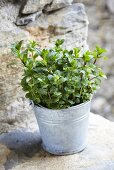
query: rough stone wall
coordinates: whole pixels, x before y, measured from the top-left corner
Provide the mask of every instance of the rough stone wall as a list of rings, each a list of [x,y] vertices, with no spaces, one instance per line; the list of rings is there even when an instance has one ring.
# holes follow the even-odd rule
[[[18,3],[4,3],[4,5],[0,7],[0,61],[1,65],[0,70],[0,93],[1,97],[0,106],[0,133],[8,131],[17,127],[28,127],[34,130],[34,124],[35,118],[31,108],[28,101],[26,100],[19,84],[22,74],[23,69],[21,63],[11,54],[10,49],[11,44],[22,39],[26,40],[30,39],[34,39],[40,42],[42,46],[50,46],[55,39],[60,38],[64,38],[66,43],[65,46],[70,48],[74,46],[81,47],[84,49],[88,48],[87,46],[87,42],[88,20],[85,11],[84,5],[76,3],[71,4],[72,0],[58,1],[59,3],[50,4],[41,6],[41,9],[36,11],[30,14],[23,14],[24,7],[22,11],[22,5]],[[32,8],[30,6],[25,9]],[[50,11],[46,12],[47,8]],[[25,26],[18,26],[23,25]]]

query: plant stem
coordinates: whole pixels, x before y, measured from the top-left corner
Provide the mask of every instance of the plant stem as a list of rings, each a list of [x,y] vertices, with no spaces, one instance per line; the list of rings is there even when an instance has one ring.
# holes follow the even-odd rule
[[[95,59],[93,64],[95,64],[97,60],[98,59]]]
[[[48,92],[49,100],[50,98],[49,106],[50,108],[51,99],[50,92]]]
[[[90,81],[98,77],[97,75],[96,77],[94,77],[88,80],[90,80]]]

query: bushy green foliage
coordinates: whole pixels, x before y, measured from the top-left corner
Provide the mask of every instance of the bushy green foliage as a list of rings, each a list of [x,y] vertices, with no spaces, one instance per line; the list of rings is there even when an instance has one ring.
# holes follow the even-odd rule
[[[39,104],[45,107],[53,109],[58,109],[65,108],[79,104],[84,102],[90,100],[92,96],[99,86],[101,82],[101,77],[106,78],[106,77],[101,68],[96,65],[96,61],[100,58],[107,58],[102,55],[106,50],[98,46],[92,51],[86,51],[83,55],[80,50],[81,49],[75,48],[72,50],[63,49],[62,46],[64,40],[57,40],[54,47],[50,49],[41,49],[35,41],[32,41],[25,45],[22,40],[19,42],[13,45],[12,48],[13,53],[21,60],[24,65],[24,73],[21,82],[23,89],[26,93],[26,97],[34,101],[35,104]]]

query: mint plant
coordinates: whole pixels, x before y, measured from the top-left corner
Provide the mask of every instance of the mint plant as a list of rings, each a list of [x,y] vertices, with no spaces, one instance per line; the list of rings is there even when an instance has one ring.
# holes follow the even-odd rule
[[[41,49],[38,44],[34,41],[30,41],[26,46],[23,41],[21,41],[13,45],[11,49],[15,56],[20,59],[24,66],[24,72],[23,77],[21,81],[21,85],[26,93],[26,97],[33,101],[37,105],[41,105],[47,108],[54,109],[59,109],[66,108],[85,102],[90,100],[95,92],[99,87],[101,82],[101,78],[106,78],[106,77],[101,68],[96,64],[98,59],[102,58],[107,59],[103,54],[106,50],[98,46],[96,46],[95,50],[91,51],[89,50],[82,54],[81,50],[78,48],[73,48],[72,50],[68,50],[61,47],[65,40],[58,39],[55,43],[54,47],[50,49],[44,48],[46,49]]]

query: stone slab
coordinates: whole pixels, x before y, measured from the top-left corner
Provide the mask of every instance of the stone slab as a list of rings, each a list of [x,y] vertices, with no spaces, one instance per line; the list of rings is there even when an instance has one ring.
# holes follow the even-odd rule
[[[88,138],[88,145],[85,150],[77,154],[65,156],[55,156],[48,153],[44,151],[43,150],[41,146],[41,140],[39,131],[37,128],[37,123],[36,126],[36,130],[32,132],[30,129],[20,129],[13,131],[9,133],[3,134],[0,137],[0,143],[5,146],[11,150],[12,154],[8,159],[5,164],[7,168],[7,170],[9,166],[11,170],[113,170],[114,168],[114,123],[107,120],[100,116],[91,113],[90,116],[90,120]]]

